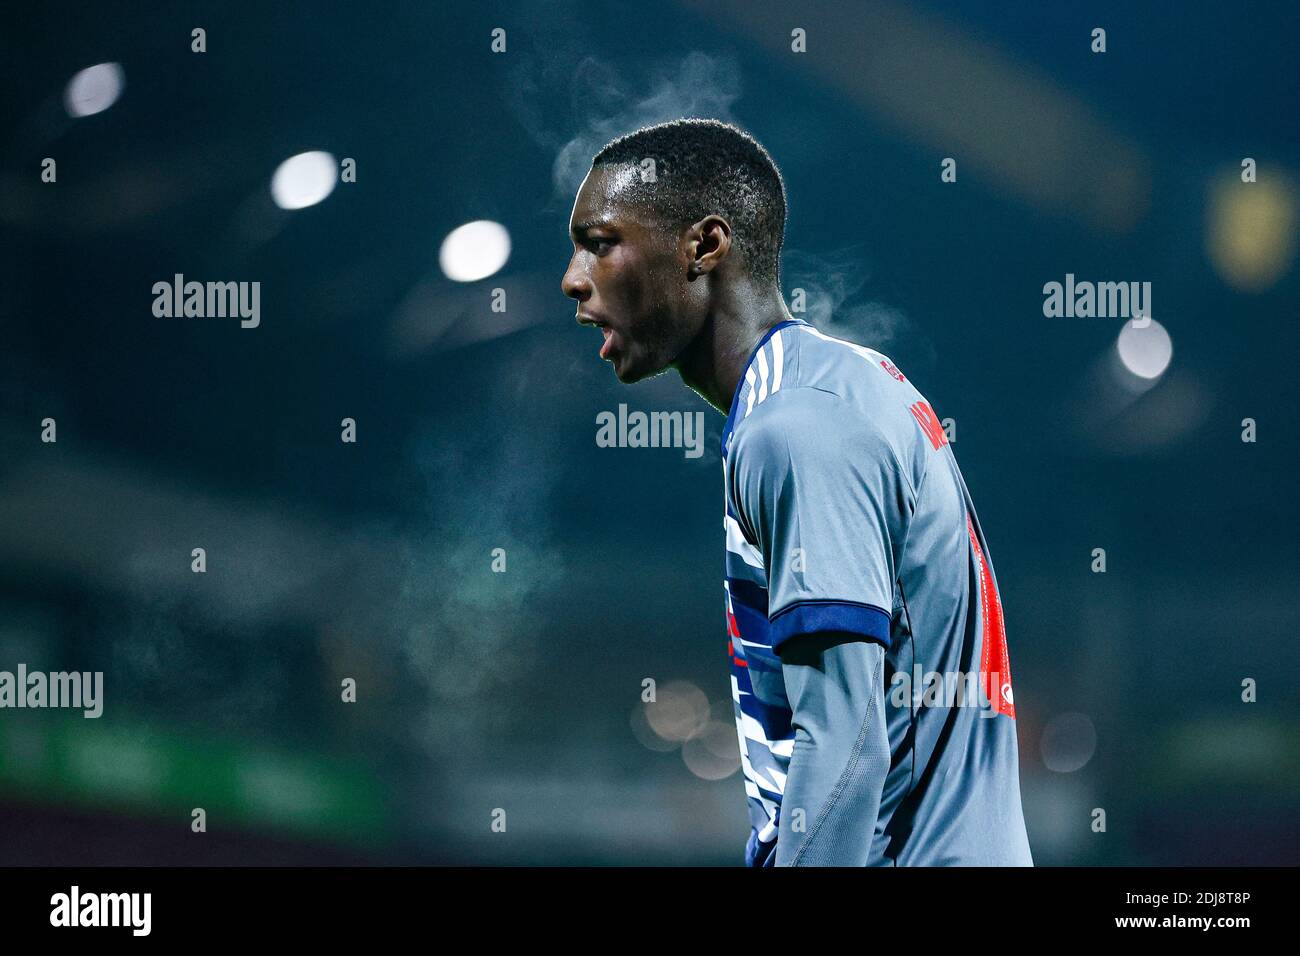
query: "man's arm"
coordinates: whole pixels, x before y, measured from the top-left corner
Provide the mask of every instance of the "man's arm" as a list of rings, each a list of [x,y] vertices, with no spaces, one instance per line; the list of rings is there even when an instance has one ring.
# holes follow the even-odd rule
[[[890,756],[884,712],[883,657],[891,643],[897,560],[915,498],[905,471],[878,423],[853,412],[837,394],[809,387],[791,387],[769,396],[733,432],[728,478],[739,525],[762,555],[768,593],[768,640],[780,659],[795,740],[783,788],[775,864],[862,865],[868,858]]]
[[[782,803],[775,862],[777,866],[865,866],[868,860],[884,784],[891,760],[885,717],[882,682],[884,646],[849,633],[794,637],[781,648],[782,666],[796,736]]]

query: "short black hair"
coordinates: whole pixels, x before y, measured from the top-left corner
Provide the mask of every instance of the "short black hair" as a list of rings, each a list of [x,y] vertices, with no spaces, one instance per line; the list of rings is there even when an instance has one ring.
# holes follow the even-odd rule
[[[652,213],[666,229],[682,229],[712,213],[723,216],[732,227],[733,237],[753,280],[777,282],[787,208],[784,184],[779,170],[765,148],[747,133],[730,124],[711,119],[685,118],[642,128],[611,141],[594,156],[592,167],[628,163],[640,165],[647,159],[654,159],[654,181],[635,182],[624,196],[625,200]]]

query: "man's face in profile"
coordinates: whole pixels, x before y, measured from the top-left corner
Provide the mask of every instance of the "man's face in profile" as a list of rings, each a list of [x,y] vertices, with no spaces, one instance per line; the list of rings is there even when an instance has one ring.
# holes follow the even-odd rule
[[[565,294],[578,301],[578,320],[599,327],[605,339],[599,355],[612,363],[620,382],[632,383],[665,370],[697,333],[700,320],[693,320],[691,287],[687,280],[688,261],[675,236],[660,227],[644,211],[622,201],[619,196],[640,176],[635,164],[593,167],[579,190],[569,224],[574,251],[561,285]]]

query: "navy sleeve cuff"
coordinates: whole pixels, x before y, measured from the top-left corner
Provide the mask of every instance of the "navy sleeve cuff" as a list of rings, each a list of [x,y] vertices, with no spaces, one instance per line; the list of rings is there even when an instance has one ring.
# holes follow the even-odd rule
[[[805,601],[788,606],[771,617],[769,634],[774,651],[793,636],[835,632],[851,633],[882,644],[887,650],[890,646],[890,614],[877,606],[851,602],[829,601]]]

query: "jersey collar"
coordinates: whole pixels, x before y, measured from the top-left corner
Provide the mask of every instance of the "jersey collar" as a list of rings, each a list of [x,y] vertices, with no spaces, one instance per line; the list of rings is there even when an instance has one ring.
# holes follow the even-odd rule
[[[806,321],[799,319],[792,319],[783,321],[769,329],[762,337],[751,353],[742,370],[730,407],[721,438],[721,451],[724,458],[726,457],[731,435],[735,426],[735,420],[741,394],[745,386],[745,376],[753,364],[758,353],[767,343],[774,334],[785,328],[797,325],[807,325]]]

